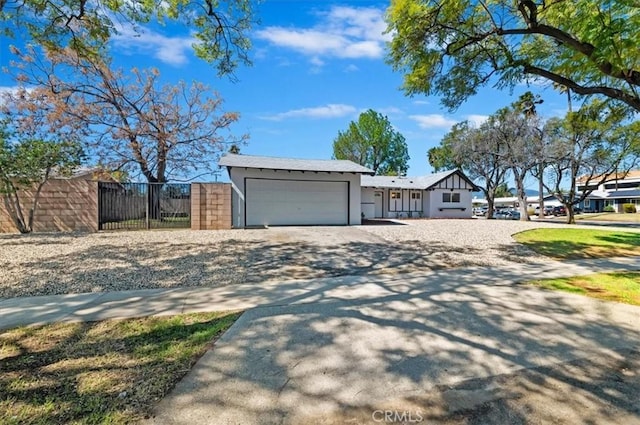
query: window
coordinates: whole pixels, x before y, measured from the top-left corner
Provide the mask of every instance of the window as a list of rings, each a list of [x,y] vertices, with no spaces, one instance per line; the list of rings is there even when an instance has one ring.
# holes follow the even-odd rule
[[[421,194],[418,192],[413,192],[411,195],[411,199],[418,200],[421,198]]]
[[[447,192],[443,193],[443,203],[460,203],[460,193],[450,193]]]
[[[400,191],[390,191],[389,194],[389,211],[401,211],[402,209],[402,195]]]

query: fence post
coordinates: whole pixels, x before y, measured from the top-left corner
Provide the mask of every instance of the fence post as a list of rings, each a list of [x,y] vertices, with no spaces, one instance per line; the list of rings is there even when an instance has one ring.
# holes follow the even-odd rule
[[[151,186],[149,186],[153,183],[148,183],[146,184],[147,192],[147,197],[145,205],[145,219],[146,229],[149,230],[150,228],[150,211],[149,206],[151,198],[150,199],[151,190]]]

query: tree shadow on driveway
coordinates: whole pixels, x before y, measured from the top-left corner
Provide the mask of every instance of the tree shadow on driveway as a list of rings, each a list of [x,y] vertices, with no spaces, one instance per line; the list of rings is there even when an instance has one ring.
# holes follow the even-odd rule
[[[426,423],[555,423],[631,423],[640,421],[638,406],[640,400],[638,308],[508,284],[489,285],[475,276],[439,271],[429,278],[409,280],[401,276],[381,278],[363,277],[360,284],[320,285],[304,294],[282,299],[278,304],[248,310],[165,401],[160,404],[154,423],[204,423],[214,416],[218,423],[376,423],[372,415],[378,410],[419,413]],[[363,296],[352,296],[356,290]]]
[[[67,253],[16,263],[6,262],[0,275],[0,298],[159,288],[198,287],[211,287],[241,283],[274,280],[306,279],[353,275],[406,273],[480,264],[485,264],[480,249],[472,247],[453,248],[443,243],[425,243],[418,241],[403,243],[357,241],[332,245],[295,241],[280,242],[235,240],[231,239],[211,244],[185,243],[141,243],[133,245],[123,245],[100,239],[90,246]],[[503,249],[504,260],[526,262],[526,254],[510,246]],[[39,250],[36,243],[32,249]],[[50,243],[48,238],[42,243]]]

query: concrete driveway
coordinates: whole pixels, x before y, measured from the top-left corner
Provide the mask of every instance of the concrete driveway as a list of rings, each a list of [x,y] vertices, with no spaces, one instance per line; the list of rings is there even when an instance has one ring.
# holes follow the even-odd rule
[[[620,304],[601,302],[589,298],[519,286],[510,279],[493,280],[491,268],[471,274],[461,270],[437,271],[427,276],[361,277],[355,286],[353,281],[330,279],[310,291],[247,311],[201,360],[167,398],[161,402],[149,423],[177,424],[444,423],[640,423],[640,308]]]

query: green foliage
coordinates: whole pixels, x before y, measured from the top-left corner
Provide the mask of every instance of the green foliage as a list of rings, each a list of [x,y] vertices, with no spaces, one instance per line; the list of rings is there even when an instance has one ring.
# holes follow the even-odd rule
[[[22,140],[11,138],[6,131],[0,132],[0,190],[5,206],[19,231],[23,233],[30,233],[33,229],[33,222],[39,199],[40,191],[42,187],[54,172],[61,176],[68,174],[79,165],[84,157],[82,148],[75,142],[35,140],[31,139]],[[21,195],[23,190],[33,190],[32,198],[30,205],[26,205]]]
[[[378,175],[391,175],[399,172],[406,173],[409,159],[408,148],[404,136],[394,129],[386,116],[370,109],[360,115],[357,122],[351,122],[347,130],[339,133],[333,144],[333,155],[335,159],[346,159],[370,168]]]
[[[497,80],[499,87],[513,87],[532,78],[546,79],[579,95],[600,95],[614,99],[640,112],[640,53],[636,42],[640,37],[640,16],[636,3],[624,0],[603,1],[597,0],[562,0],[558,1],[502,0],[477,1],[459,0],[392,0],[387,16],[389,33],[393,34],[389,60],[395,69],[404,72],[404,89],[409,94],[421,93],[443,95],[443,105],[454,109],[484,86]]]
[[[231,0],[227,2],[174,0],[134,0],[130,1],[108,0],[67,0],[60,2],[33,0],[22,0],[15,2],[0,1],[0,32],[11,35],[14,28],[18,28],[31,36],[36,43],[54,50],[68,47],[84,56],[104,55],[108,41],[121,28],[139,32],[141,26],[154,20],[161,24],[179,24],[193,33],[197,41],[193,46],[196,55],[208,62],[216,65],[219,75],[231,74],[239,63],[250,64],[247,54],[251,44],[247,34],[254,22],[251,0]]]
[[[623,209],[624,213],[635,213],[637,212],[635,204],[628,203],[624,203],[626,204],[623,204]]]
[[[545,123],[544,132],[547,143],[546,157],[548,162],[545,187],[550,193],[559,193],[562,187],[568,189],[562,200],[566,207],[580,203],[592,192],[588,190],[577,193],[576,180],[580,177],[582,186],[595,187],[606,182],[612,174],[623,172],[633,167],[637,161],[637,147],[640,142],[640,135],[637,121],[630,122],[627,108],[594,98],[575,112],[570,112],[563,118],[552,118]],[[568,215],[567,221],[571,222],[572,216]]]
[[[502,184],[498,185],[495,191],[495,196],[498,197],[510,197],[514,196],[512,188],[508,188],[508,187],[506,183],[500,183]]]
[[[439,144],[441,145],[430,148],[427,153],[428,162],[431,165],[435,172],[439,172],[453,169],[458,168],[458,164],[454,161],[454,155],[449,144],[444,143]]]
[[[603,208],[604,213],[605,212],[609,212],[610,213],[615,212],[615,208],[613,206],[609,205],[608,205]]]

